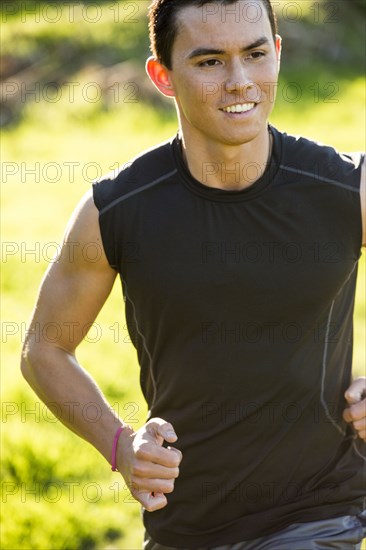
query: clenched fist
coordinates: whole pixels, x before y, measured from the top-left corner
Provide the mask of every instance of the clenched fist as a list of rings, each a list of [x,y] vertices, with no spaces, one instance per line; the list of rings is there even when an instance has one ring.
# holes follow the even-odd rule
[[[361,377],[354,380],[353,382],[346,392],[345,397],[348,403],[349,407],[344,410],[343,415],[344,420],[349,423],[352,423],[353,427],[361,439],[366,442],[366,377]]]
[[[118,444],[117,461],[117,468],[122,475],[133,497],[142,504],[145,509],[150,512],[163,508],[168,504],[164,493],[171,493],[174,489],[174,483],[179,474],[179,465],[182,459],[181,451],[170,446],[166,448],[162,446],[164,441],[172,443],[178,439],[172,425],[161,418],[153,418],[136,432],[129,429],[123,430]]]

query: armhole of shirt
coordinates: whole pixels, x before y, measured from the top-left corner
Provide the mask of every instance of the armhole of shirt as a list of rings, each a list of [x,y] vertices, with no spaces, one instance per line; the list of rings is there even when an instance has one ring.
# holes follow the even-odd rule
[[[101,212],[106,205],[103,200],[102,186],[101,182],[95,182],[92,186],[92,194],[94,203],[99,213],[98,219],[104,253],[110,266],[115,270],[119,272],[118,262],[116,256],[115,232],[113,218],[113,209],[111,209],[106,213],[101,215]]]

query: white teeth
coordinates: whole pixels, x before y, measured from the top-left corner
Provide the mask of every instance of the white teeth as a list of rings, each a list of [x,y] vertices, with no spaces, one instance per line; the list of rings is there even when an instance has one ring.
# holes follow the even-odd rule
[[[239,113],[246,112],[254,108],[255,104],[256,103],[249,103],[245,104],[239,104],[231,106],[228,107],[223,109],[225,112],[234,113]]]

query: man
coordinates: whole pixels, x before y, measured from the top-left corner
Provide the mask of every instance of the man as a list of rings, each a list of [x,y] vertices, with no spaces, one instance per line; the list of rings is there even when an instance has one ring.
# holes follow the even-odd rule
[[[282,134],[268,124],[280,63],[281,43],[271,5],[267,0],[241,1],[155,0],[150,8],[150,29],[154,56],[146,64],[151,81],[166,96],[174,98],[179,119],[179,134],[175,139],[141,155],[120,173],[98,182],[76,211],[66,233],[63,253],[44,279],[23,355],[22,371],[44,402],[57,402],[62,410],[64,401],[95,402],[104,412],[99,422],[91,424],[76,411],[73,422],[59,416],[75,432],[95,446],[122,474],[133,495],[143,506],[146,550],[217,548],[221,550],[355,548],[363,537],[364,482],[366,427],[366,377],[351,381],[352,317],[356,273],[361,245],[366,243],[366,213],[361,214],[360,193],[365,193],[365,172],[362,155],[339,155],[334,149]],[[141,364],[141,386],[149,407],[149,421],[136,433],[122,422],[117,432],[115,417],[98,388],[73,355],[87,323],[92,323],[109,294],[118,272],[122,280],[128,326]],[[56,344],[35,341],[31,331],[35,323],[68,321],[81,328],[71,343],[66,336]],[[101,244],[104,253],[98,263],[89,263],[80,255],[71,264],[66,250],[71,242]]]

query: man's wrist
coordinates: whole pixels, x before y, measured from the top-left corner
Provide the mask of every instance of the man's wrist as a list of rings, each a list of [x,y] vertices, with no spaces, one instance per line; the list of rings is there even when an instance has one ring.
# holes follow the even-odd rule
[[[120,458],[122,450],[125,445],[126,439],[135,433],[132,427],[128,424],[121,422],[117,429],[116,429],[111,448],[111,453],[110,462],[112,471],[119,471],[118,464],[121,460]]]

